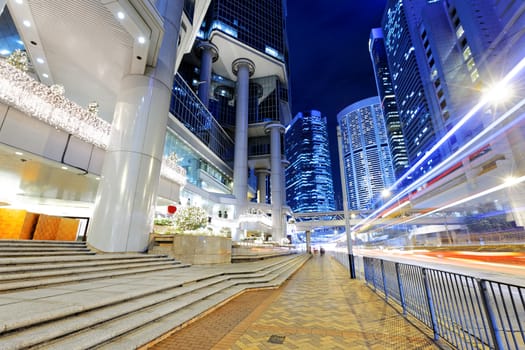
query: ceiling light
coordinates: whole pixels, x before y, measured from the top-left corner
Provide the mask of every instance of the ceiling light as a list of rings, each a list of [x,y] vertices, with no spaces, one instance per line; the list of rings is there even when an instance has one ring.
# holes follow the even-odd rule
[[[41,75],[45,78],[48,78],[50,76],[46,73],[44,73]]]
[[[10,54],[11,52],[10,50],[6,49],[2,49],[0,52],[0,54],[5,56]]]
[[[122,20],[123,19],[125,18],[125,14],[121,11],[117,12],[117,17]]]
[[[66,170],[68,170],[68,167],[64,166],[62,166],[61,169]]]
[[[23,0],[15,0],[16,3],[21,4],[23,3]]]
[[[146,41],[146,40],[143,36],[139,36],[141,37],[138,37],[138,41],[140,44],[144,44]]]
[[[24,26],[29,27],[31,27],[31,22],[28,20],[24,20],[23,22]]]
[[[37,62],[41,64],[45,63],[44,62],[44,60],[43,59],[39,57],[39,58],[36,59]]]
[[[23,153],[18,151],[16,151],[15,154],[18,155],[23,155]]]

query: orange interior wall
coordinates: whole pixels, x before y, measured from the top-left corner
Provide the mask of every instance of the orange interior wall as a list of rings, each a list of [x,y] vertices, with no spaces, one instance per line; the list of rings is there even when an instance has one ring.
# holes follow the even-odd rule
[[[78,219],[65,218],[41,214],[31,213],[24,210],[4,208],[0,208],[0,239],[47,240],[55,240],[72,241],[76,240],[77,231],[80,223]]]

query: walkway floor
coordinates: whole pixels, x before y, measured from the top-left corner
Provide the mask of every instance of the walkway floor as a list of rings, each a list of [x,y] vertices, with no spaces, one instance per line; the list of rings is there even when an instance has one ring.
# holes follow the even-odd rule
[[[193,350],[208,349],[220,350],[227,349],[357,349],[440,349],[430,338],[428,334],[424,334],[360,281],[349,279],[347,270],[329,256],[314,256],[281,288],[274,290],[263,290],[245,293],[201,319],[178,331],[151,348],[155,350],[178,349],[189,349]]]

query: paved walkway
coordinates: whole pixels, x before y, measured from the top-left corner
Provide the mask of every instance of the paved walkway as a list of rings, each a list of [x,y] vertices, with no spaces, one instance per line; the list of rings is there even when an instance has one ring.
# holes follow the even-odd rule
[[[203,318],[178,331],[151,348],[156,350],[177,349],[189,349],[193,350],[208,349],[220,350],[227,349],[356,349],[439,349],[428,336],[417,329],[394,309],[387,304],[359,280],[349,280],[347,271],[337,262],[328,256],[314,256],[282,287],[276,290],[264,290],[245,293]]]

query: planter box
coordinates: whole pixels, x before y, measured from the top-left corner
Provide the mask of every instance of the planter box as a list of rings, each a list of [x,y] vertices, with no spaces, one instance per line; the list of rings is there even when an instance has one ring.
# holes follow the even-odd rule
[[[148,252],[154,254],[166,254],[184,263],[188,263],[193,265],[206,264],[218,264],[231,262],[231,238],[212,236],[186,235],[183,234],[167,235],[152,234],[150,248]]]

